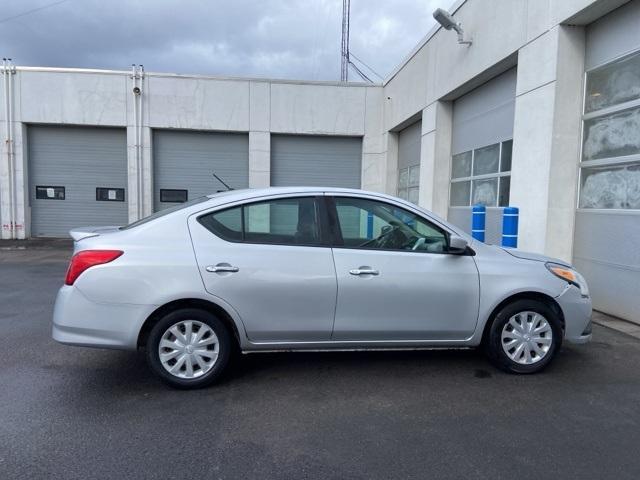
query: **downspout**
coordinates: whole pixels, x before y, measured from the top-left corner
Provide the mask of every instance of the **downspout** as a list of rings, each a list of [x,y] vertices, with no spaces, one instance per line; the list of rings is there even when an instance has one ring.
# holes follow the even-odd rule
[[[8,59],[3,58],[3,70],[5,109],[5,141],[7,157],[9,193],[9,217],[8,221],[10,236],[10,238],[13,238],[14,228],[13,199],[13,168],[11,150],[12,152],[11,127],[10,86],[10,72],[9,68],[10,64]]]
[[[132,66],[132,76],[131,76],[133,85],[132,89],[133,99],[134,148],[136,179],[136,185],[138,186],[136,194],[136,220],[141,218],[140,192],[139,189],[140,181],[139,183],[140,169],[139,146],[138,112],[138,93],[139,88],[137,84],[137,69],[135,63]]]
[[[139,218],[144,218],[144,177],[143,166],[144,162],[143,145],[143,100],[144,88],[144,67],[140,64],[138,69],[139,77],[139,88],[138,99],[139,103],[138,108],[138,149],[139,167],[137,179],[138,179],[139,205]]]

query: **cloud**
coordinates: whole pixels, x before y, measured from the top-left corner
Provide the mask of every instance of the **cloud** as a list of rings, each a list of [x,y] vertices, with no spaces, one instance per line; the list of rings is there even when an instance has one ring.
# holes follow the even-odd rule
[[[0,55],[14,58],[16,65],[125,69],[133,63],[144,64],[147,71],[323,80],[339,79],[342,5],[341,0],[233,0],[68,0],[61,3],[0,24]],[[351,0],[351,51],[381,75],[389,73],[428,31],[434,23],[430,13],[442,3],[437,0]],[[0,20],[51,3],[45,0],[24,0],[3,6]]]

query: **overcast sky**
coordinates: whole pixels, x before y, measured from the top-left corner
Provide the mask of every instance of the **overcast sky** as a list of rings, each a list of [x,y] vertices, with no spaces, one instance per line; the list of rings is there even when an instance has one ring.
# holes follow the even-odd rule
[[[0,56],[13,58],[16,65],[125,69],[133,63],[144,64],[146,71],[322,80],[338,80],[340,75],[340,57],[342,0],[57,0],[0,0]],[[449,7],[453,0],[351,0],[351,51],[384,78],[434,25],[431,14],[437,6]],[[358,76],[352,71],[350,80]]]

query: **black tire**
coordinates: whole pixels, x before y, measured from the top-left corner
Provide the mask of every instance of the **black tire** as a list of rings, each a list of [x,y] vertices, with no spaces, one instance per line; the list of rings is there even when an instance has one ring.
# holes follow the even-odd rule
[[[508,304],[501,309],[494,317],[484,344],[485,351],[490,360],[495,366],[508,373],[529,374],[540,372],[552,361],[562,345],[563,333],[560,319],[556,311],[543,302],[531,299],[521,299]],[[521,312],[534,312],[543,316],[548,322],[552,332],[551,343],[547,352],[541,359],[531,364],[522,364],[510,359],[502,345],[502,333],[505,326],[512,317]]]
[[[206,387],[217,381],[221,376],[228,365],[233,347],[233,340],[226,326],[213,314],[204,310],[193,308],[185,308],[168,313],[157,322],[150,331],[146,347],[147,360],[153,372],[165,383],[175,388],[182,389],[194,389]],[[178,323],[186,320],[193,320],[205,324],[211,328],[217,337],[218,341],[218,354],[214,364],[207,372],[196,378],[182,378],[171,373],[164,367],[160,359],[159,347],[162,337],[167,330]]]

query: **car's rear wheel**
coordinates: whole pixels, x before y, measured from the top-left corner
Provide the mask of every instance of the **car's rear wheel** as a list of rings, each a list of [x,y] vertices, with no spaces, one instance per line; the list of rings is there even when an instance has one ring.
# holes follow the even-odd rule
[[[165,382],[174,387],[183,389],[200,388],[210,385],[220,377],[228,364],[232,347],[232,339],[226,326],[210,312],[198,309],[180,309],[167,314],[152,327],[147,343],[147,357],[152,370]]]
[[[521,299],[506,305],[495,315],[485,342],[485,347],[490,360],[498,367],[507,372],[525,374],[538,372],[545,368],[552,360],[561,347],[563,333],[560,319],[557,313],[546,304],[537,300]]]

